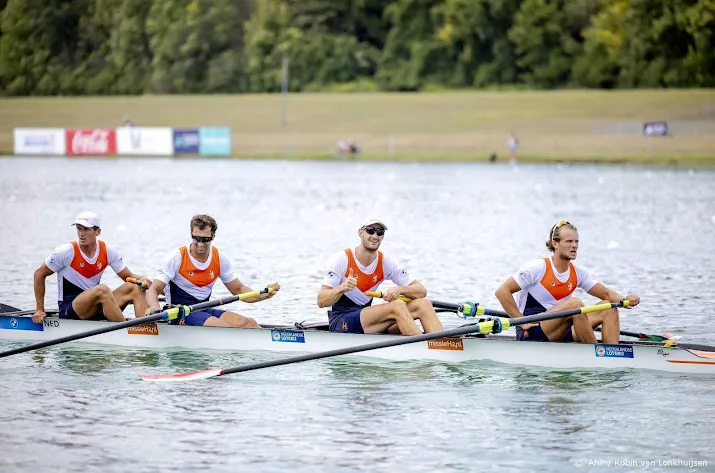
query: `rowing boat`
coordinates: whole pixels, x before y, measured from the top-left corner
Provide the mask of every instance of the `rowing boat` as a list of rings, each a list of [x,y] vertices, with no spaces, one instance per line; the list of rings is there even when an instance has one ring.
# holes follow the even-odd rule
[[[469,335],[456,338],[446,338],[363,352],[361,355],[391,360],[430,360],[446,362],[485,361],[561,369],[642,369],[672,372],[715,375],[715,347],[683,344],[668,346],[662,343],[644,342],[623,342],[619,345],[593,344],[519,342],[513,336],[499,335],[478,336]],[[312,353],[361,345],[402,337],[397,335],[352,334],[330,333],[324,323],[267,326],[257,329],[181,326],[162,323],[150,323],[85,338],[90,343],[156,350],[178,349],[240,351],[254,351]],[[29,315],[0,315],[0,340],[40,342],[108,326],[113,322],[70,320],[49,316],[40,324],[34,323]]]

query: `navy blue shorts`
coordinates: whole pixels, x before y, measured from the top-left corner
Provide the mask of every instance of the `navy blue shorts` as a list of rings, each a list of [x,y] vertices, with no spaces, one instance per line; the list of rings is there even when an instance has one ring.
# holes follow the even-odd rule
[[[72,305],[74,298],[67,301],[58,301],[59,311],[58,315],[60,319],[85,320],[87,319],[81,319],[75,311]],[[99,320],[97,321],[107,320],[100,308],[100,311],[88,320]]]
[[[220,318],[225,311],[220,309],[211,308],[197,311],[191,311],[183,320],[179,318],[169,321],[169,324],[178,325],[203,326],[208,318],[213,317]]]
[[[329,317],[330,323],[329,327],[331,332],[338,332],[363,334],[364,332],[360,319],[361,307],[355,307],[357,308],[338,311],[329,311]]]
[[[550,341],[544,332],[540,324],[537,325],[526,330],[522,329],[521,326],[516,326],[516,336],[517,340],[522,341],[527,341],[546,342]],[[565,342],[574,342],[571,327],[562,341]]]

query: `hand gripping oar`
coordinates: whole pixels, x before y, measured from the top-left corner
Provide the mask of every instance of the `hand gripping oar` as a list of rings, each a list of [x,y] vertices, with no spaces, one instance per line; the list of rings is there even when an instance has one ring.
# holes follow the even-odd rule
[[[629,301],[625,300],[617,303],[606,303],[574,309],[539,314],[512,319],[505,319],[497,318],[452,329],[420,335],[408,336],[367,344],[292,357],[275,360],[244,365],[227,369],[212,369],[195,372],[172,374],[155,374],[139,375],[143,380],[152,381],[185,381],[223,376],[230,374],[331,357],[402,345],[447,337],[455,337],[472,333],[478,333],[482,334],[498,332],[511,326],[537,322],[593,312],[629,305]]]
[[[503,311],[485,308],[477,303],[470,302],[458,303],[453,303],[431,300],[432,306],[435,308],[443,309],[460,314],[464,317],[472,317],[484,315],[488,315],[509,318],[509,314]],[[369,291],[365,293],[368,297],[382,298],[382,292],[371,292]],[[399,299],[405,302],[410,302],[412,299],[402,296],[398,296]]]
[[[160,312],[156,312],[144,317],[138,317],[134,319],[123,322],[109,324],[108,326],[89,331],[71,335],[5,351],[0,353],[1,358],[42,348],[106,333],[134,326],[155,322],[161,320],[171,320],[188,315],[192,311],[196,311],[217,306],[222,305],[272,292],[273,288],[266,288],[261,290],[256,290],[227,298],[211,300],[190,306],[182,306],[172,307]]]
[[[135,284],[141,288],[144,288],[146,285],[147,284],[143,281],[132,277],[128,277],[126,280],[126,282],[133,284]]]

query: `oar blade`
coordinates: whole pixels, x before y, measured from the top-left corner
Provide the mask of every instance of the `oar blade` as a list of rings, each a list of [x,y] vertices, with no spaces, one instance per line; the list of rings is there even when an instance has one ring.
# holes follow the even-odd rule
[[[140,378],[146,381],[159,382],[177,382],[198,380],[221,376],[223,373],[223,369],[210,369],[200,371],[184,373],[168,374],[146,374],[140,375]]]

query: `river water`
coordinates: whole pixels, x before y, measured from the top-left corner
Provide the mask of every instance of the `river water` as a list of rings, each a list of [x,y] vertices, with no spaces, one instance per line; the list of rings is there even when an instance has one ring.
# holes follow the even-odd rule
[[[236,310],[269,324],[328,319],[314,303],[326,262],[333,253],[357,244],[357,229],[365,215],[379,214],[390,227],[381,249],[402,263],[425,284],[432,298],[451,301],[473,300],[498,309],[494,289],[526,261],[547,255],[544,245],[550,226],[564,218],[578,226],[581,241],[578,260],[610,288],[642,295],[642,305],[622,314],[622,329],[652,332],[675,331],[687,342],[715,344],[712,321],[715,298],[715,170],[632,166],[439,164],[143,159],[28,159],[0,158],[0,301],[21,308],[33,308],[32,273],[53,248],[76,237],[71,223],[77,213],[88,208],[100,214],[103,224],[102,238],[120,250],[132,271],[151,275],[168,252],[189,241],[189,219],[196,213],[210,213],[220,224],[214,244],[230,257],[241,280],[255,289],[277,280],[283,290],[267,303],[235,305]],[[31,472],[366,471],[715,471],[715,379],[647,372],[568,372],[515,366],[413,362],[403,363],[347,358],[327,359],[188,383],[153,384],[140,381],[139,373],[184,371],[213,366],[229,366],[281,356],[255,353],[161,352],[72,344],[0,360],[0,472]],[[47,307],[55,307],[55,277],[49,277]],[[450,314],[440,315],[446,328],[463,322]],[[115,288],[121,281],[109,270],[102,281]],[[213,295],[228,294],[219,283]],[[15,345],[0,341],[1,350]]]

